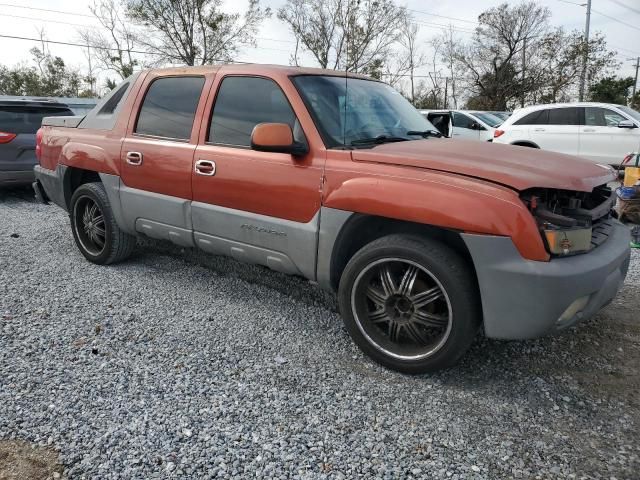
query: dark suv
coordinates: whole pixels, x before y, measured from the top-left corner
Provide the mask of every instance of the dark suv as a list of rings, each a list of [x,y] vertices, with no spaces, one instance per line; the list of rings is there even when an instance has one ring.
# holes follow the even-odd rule
[[[52,116],[70,116],[74,115],[66,104],[56,102],[43,99],[23,99],[0,100],[0,186],[24,184],[29,184],[34,181],[33,167],[38,162],[35,155],[36,133],[40,126],[43,117]]]

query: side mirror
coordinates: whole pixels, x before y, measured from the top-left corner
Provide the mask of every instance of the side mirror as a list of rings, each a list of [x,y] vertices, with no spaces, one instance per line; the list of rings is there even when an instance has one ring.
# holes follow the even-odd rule
[[[289,125],[282,123],[262,123],[255,126],[252,132],[251,139],[251,149],[258,151],[284,153],[288,153],[294,156],[302,156],[309,152],[308,146],[302,143],[294,141],[292,129]]]
[[[623,120],[618,123],[618,128],[627,128],[629,129],[638,128],[634,123],[633,121],[629,120]]]
[[[475,122],[474,121],[471,125],[471,129],[474,130],[483,130],[483,128],[479,123]]]

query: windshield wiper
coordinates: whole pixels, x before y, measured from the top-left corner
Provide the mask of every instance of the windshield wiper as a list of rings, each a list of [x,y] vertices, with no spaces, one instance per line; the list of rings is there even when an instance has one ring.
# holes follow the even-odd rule
[[[350,144],[353,145],[358,145],[379,144],[396,142],[407,141],[412,140],[406,137],[402,137],[383,135],[379,135],[379,136],[353,140]]]
[[[439,138],[443,136],[439,131],[432,130],[416,131],[411,130],[413,131],[407,131],[407,135],[418,135],[424,137],[422,138],[434,137]]]

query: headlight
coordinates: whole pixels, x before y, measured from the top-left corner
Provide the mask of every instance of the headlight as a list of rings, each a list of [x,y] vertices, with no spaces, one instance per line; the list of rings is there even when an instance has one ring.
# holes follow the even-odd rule
[[[568,255],[585,252],[591,249],[592,229],[590,226],[589,228],[572,228],[568,229],[558,228],[543,228],[542,230],[546,239],[550,253],[558,255]]]

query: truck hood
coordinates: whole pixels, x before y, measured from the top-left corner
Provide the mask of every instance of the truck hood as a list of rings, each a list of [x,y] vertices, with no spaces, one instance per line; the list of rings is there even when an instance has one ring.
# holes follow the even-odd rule
[[[594,187],[610,182],[615,179],[615,172],[610,166],[593,163],[577,157],[526,147],[497,144],[487,142],[431,138],[430,139],[383,144],[370,149],[352,150],[353,161],[379,163],[413,167],[463,175],[481,179],[504,185],[520,191],[535,187],[591,192]]]

